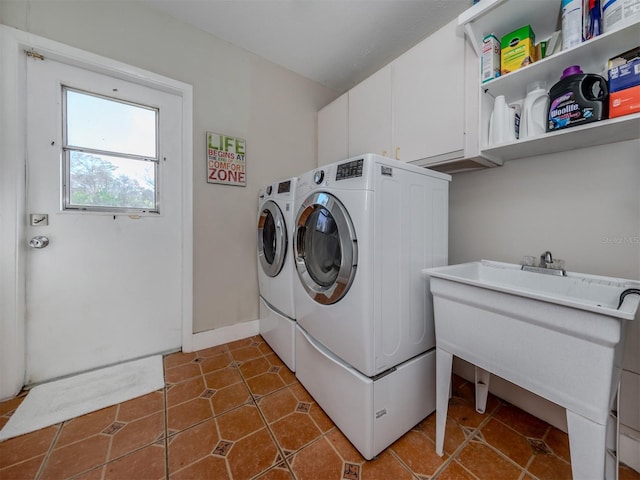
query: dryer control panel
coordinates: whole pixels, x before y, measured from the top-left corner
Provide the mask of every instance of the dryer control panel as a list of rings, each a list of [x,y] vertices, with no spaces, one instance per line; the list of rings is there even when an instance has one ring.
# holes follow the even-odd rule
[[[364,159],[359,159],[357,160],[351,161],[337,166],[336,181],[357,177],[361,177],[363,175],[363,171]]]
[[[287,193],[291,192],[291,182],[289,179],[288,181],[280,182],[278,185],[278,194]]]

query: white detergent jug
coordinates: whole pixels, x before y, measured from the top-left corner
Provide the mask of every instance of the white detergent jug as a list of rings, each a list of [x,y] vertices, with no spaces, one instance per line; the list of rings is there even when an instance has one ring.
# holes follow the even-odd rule
[[[489,145],[496,145],[508,142],[515,141],[518,137],[519,121],[518,106],[507,104],[506,99],[503,95],[498,95],[494,101],[494,108],[490,117],[489,130]]]
[[[548,92],[544,87],[543,82],[533,82],[527,86],[527,93],[523,105],[521,122],[520,127],[520,138],[522,139],[534,137],[545,133],[549,102]]]

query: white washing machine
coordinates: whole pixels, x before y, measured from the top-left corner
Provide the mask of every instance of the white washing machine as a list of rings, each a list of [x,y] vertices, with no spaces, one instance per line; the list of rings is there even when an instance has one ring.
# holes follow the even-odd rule
[[[257,238],[258,275],[260,298],[260,333],[289,369],[295,372],[295,326],[296,314],[293,296],[293,286],[296,275],[292,254],[292,243],[295,214],[294,209],[295,192],[298,179],[294,177],[276,182],[259,190]]]
[[[430,290],[420,270],[437,265],[446,265],[448,260],[448,187],[450,176],[372,154],[368,154],[322,167],[301,176],[297,185],[294,257],[299,281],[293,286],[298,324],[296,346],[296,376],[365,458],[372,458],[435,409],[435,338]],[[345,402],[345,390],[360,400],[350,407]]]

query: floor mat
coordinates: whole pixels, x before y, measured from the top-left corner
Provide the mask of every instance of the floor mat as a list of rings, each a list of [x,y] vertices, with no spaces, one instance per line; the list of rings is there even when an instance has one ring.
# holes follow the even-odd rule
[[[141,396],[164,387],[164,381],[162,357],[157,355],[85,373],[39,385],[30,390],[27,396],[0,432],[0,441],[34,431],[97,410]]]

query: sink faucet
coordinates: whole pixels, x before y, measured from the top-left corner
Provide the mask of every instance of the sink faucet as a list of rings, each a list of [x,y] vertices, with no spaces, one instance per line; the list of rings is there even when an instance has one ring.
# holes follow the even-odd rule
[[[539,266],[543,268],[547,268],[549,264],[553,264],[553,259],[552,255],[550,251],[547,251],[540,255],[540,262]]]
[[[535,256],[527,256],[523,257],[523,262],[521,268],[521,270],[546,274],[563,276],[567,275],[564,269],[564,260],[558,259],[554,260],[551,251],[546,251],[540,255],[539,264],[535,266]]]

